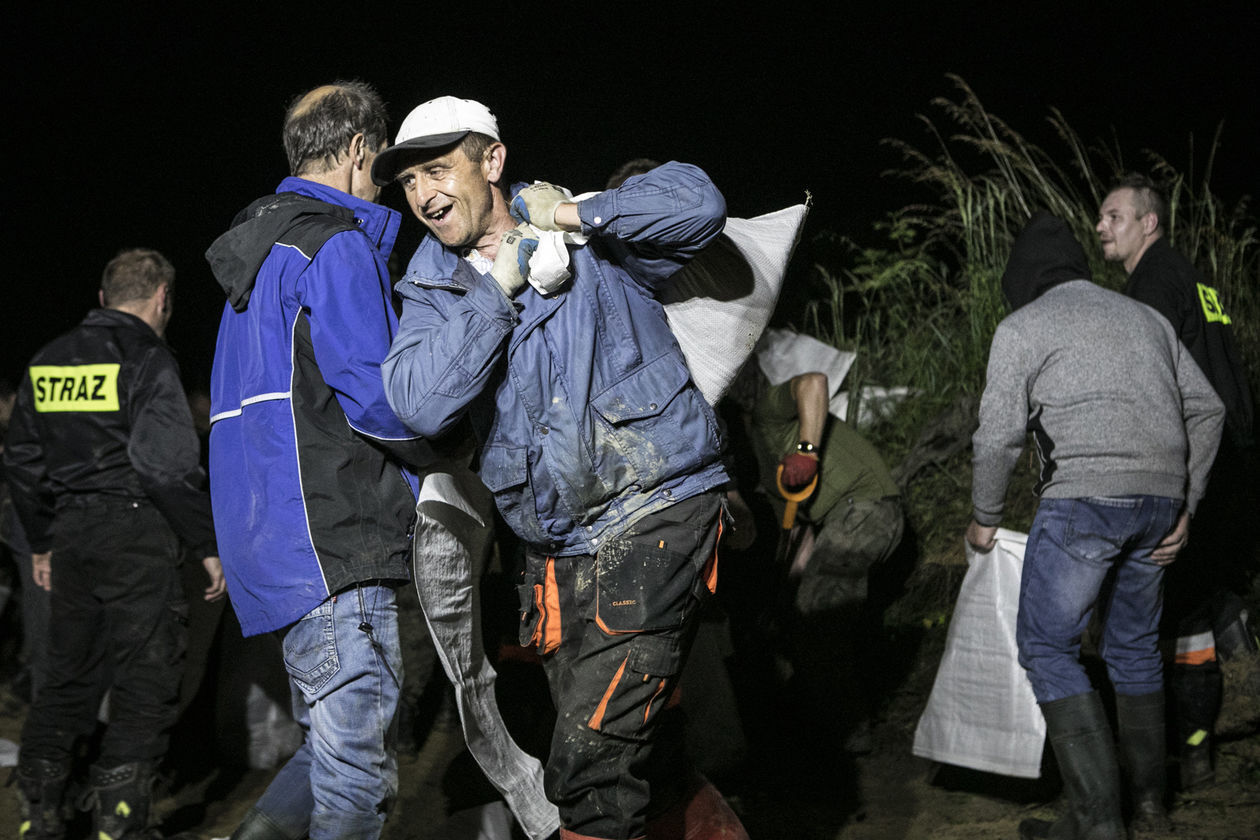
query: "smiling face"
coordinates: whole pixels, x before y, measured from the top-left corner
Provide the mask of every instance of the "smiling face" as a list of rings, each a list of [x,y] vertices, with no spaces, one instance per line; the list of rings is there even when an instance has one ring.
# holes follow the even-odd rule
[[[1135,191],[1131,188],[1125,187],[1113,191],[1105,199],[1099,211],[1099,221],[1095,229],[1099,233],[1105,260],[1123,263],[1126,273],[1131,273],[1148,246],[1157,237],[1156,230],[1158,223],[1157,217],[1151,211],[1139,215],[1135,199]]]
[[[406,199],[414,214],[443,245],[455,249],[475,247],[480,250],[497,245],[500,234],[512,227],[513,223],[496,185],[501,175],[505,149],[501,144],[495,144],[478,160],[469,159],[461,147],[451,148],[441,155],[417,162],[401,171],[397,178],[403,187]]]

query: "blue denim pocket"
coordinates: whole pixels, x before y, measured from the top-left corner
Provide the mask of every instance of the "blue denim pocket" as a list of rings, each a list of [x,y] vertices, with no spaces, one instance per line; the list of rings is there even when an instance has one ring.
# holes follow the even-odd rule
[[[1110,561],[1123,553],[1126,544],[1134,534],[1141,509],[1141,498],[1105,498],[1092,497],[1073,501],[1068,512],[1063,534],[1064,548],[1073,558],[1090,563],[1098,563]]]
[[[289,629],[283,640],[283,656],[286,669],[303,693],[309,696],[317,695],[338,671],[339,665],[333,614],[334,602],[329,599],[310,612]]]

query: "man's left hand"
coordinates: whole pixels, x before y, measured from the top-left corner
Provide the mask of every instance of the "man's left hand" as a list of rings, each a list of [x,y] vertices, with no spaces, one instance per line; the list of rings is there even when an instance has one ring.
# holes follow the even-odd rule
[[[208,556],[202,559],[203,566],[210,580],[210,585],[204,591],[204,600],[212,602],[220,599],[226,594],[226,584],[219,556]]]
[[[524,188],[511,200],[509,207],[510,213],[516,221],[530,224],[541,231],[563,230],[557,223],[555,215],[557,206],[572,200],[564,189],[550,183],[540,182]]]
[[[1180,515],[1172,530],[1164,537],[1152,552],[1151,560],[1158,565],[1163,566],[1169,565],[1176,560],[1178,552],[1188,544],[1189,514],[1183,511]]]

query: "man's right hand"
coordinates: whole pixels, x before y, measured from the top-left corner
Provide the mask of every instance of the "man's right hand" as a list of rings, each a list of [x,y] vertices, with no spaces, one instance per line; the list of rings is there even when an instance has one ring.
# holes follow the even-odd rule
[[[528,224],[522,224],[501,235],[499,249],[490,271],[491,275],[509,297],[514,297],[525,286],[529,273],[529,260],[539,245],[539,240]]]
[[[34,583],[46,591],[51,591],[51,561],[52,551],[37,553],[32,553],[32,570]]]
[[[987,553],[995,547],[997,527],[982,525],[972,518],[965,533],[965,539],[973,548],[982,553]]]

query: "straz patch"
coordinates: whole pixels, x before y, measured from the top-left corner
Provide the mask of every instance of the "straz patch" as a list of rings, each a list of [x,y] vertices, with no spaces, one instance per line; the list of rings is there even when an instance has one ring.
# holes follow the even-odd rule
[[[35,410],[42,413],[55,412],[81,412],[85,411],[110,412],[119,410],[118,385],[119,363],[67,366],[50,366],[32,365],[29,370],[34,396]]]

